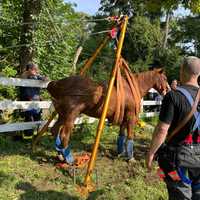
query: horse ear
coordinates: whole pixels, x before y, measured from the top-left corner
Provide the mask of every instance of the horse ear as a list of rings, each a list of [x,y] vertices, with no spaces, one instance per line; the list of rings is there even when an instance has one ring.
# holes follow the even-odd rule
[[[161,74],[164,73],[164,69],[162,68],[160,68],[156,70],[157,72]]]

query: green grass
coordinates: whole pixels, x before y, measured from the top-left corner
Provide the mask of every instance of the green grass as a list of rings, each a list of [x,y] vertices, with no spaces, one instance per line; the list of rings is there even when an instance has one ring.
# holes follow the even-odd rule
[[[68,172],[56,169],[54,158],[56,154],[54,150],[54,141],[47,135],[42,138],[42,140],[35,154],[32,153],[30,147],[30,142],[17,141],[13,141],[12,137],[8,136],[0,136],[0,200],[81,200],[86,198],[80,196],[76,189],[78,187],[73,184],[73,179]],[[144,161],[148,146],[150,142],[151,134],[150,130],[136,128],[135,151],[136,163],[128,163],[122,158],[117,158],[115,155],[115,145],[118,131],[118,127],[106,126],[104,133],[102,137],[95,169],[97,170],[98,176],[98,184],[95,192],[91,193],[87,199],[90,200],[162,200],[167,199],[164,183],[159,181],[154,170],[151,174],[146,174],[145,161]],[[75,152],[84,150],[91,151],[96,131],[96,124],[94,125],[84,125],[77,127],[71,139],[72,148]],[[78,173],[76,179],[77,183],[83,182],[85,171],[83,170]],[[94,183],[95,181],[96,177],[94,173],[93,177]],[[156,163],[154,167],[156,169]]]

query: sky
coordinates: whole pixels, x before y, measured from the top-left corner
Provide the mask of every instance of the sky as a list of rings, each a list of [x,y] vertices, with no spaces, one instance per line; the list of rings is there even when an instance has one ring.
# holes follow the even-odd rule
[[[77,5],[78,6],[74,9],[77,11],[81,11],[87,13],[91,15],[95,14],[97,12],[99,7],[100,7],[100,0],[65,0],[65,2],[67,2],[76,3]]]
[[[77,3],[77,7],[75,7],[75,10],[78,11],[84,12],[90,14],[90,15],[94,15],[98,10],[98,9],[100,6],[100,0],[65,0],[65,2]],[[190,13],[189,11],[184,9],[185,8],[179,8],[174,14],[176,15],[174,16],[182,17],[186,15],[189,15]]]

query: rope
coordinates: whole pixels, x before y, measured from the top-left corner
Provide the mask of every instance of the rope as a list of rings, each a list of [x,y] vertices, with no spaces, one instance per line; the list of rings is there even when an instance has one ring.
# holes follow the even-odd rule
[[[67,25],[68,25],[68,22],[89,22],[87,23],[94,22],[106,21],[110,21],[109,18],[109,17],[105,17],[107,18],[91,19],[82,19],[84,18],[80,19],[67,19],[66,18],[67,22],[62,22],[62,24]],[[10,22],[5,23],[6,22],[1,23],[3,22],[0,22],[0,25],[10,26],[15,27],[20,25],[31,24],[39,24],[44,22],[39,21],[37,22],[29,22],[23,23],[25,22],[20,23]],[[0,16],[0,20],[1,19],[7,20],[7,18]],[[61,24],[58,22],[54,22],[54,24]],[[49,21],[45,21],[48,22],[52,22],[50,19]],[[11,24],[12,23],[14,24]]]
[[[106,33],[110,32],[112,30],[105,30],[101,31],[92,33],[89,33],[89,35],[95,35],[99,34]]]

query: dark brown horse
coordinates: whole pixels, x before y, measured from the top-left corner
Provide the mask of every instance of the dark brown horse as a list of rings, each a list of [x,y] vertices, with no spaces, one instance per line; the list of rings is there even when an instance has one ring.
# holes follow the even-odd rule
[[[67,148],[72,130],[74,126],[74,122],[77,117],[82,113],[94,117],[99,118],[101,115],[105,96],[106,92],[106,87],[102,85],[95,82],[89,78],[84,77],[80,76],[70,76],[72,77],[65,78],[61,80],[55,81],[50,82],[47,88],[48,92],[51,94],[55,108],[59,115],[58,119],[54,126],[52,127],[51,131],[54,135],[58,134],[61,126],[63,125],[63,128],[59,135],[60,139],[59,144],[62,144],[62,148]],[[139,90],[140,95],[140,99],[145,96],[150,88],[154,88],[161,94],[165,94],[168,88],[167,79],[162,69],[157,69],[153,70],[136,74],[132,74],[136,80]],[[132,140],[134,135],[133,134],[133,126],[135,125],[139,113],[135,113],[135,108],[136,104],[134,103],[135,99],[134,98],[127,80],[123,77],[122,79],[124,91],[124,96],[125,102],[123,120],[117,125],[120,125],[120,132],[123,136],[124,129],[127,128],[127,134],[128,140]],[[115,85],[111,95],[107,114],[107,118],[109,122],[113,122],[116,108],[117,104],[117,90]],[[128,155],[130,159],[132,156],[132,152]],[[121,139],[121,143],[124,142],[124,138],[123,141]],[[122,151],[118,153],[122,153]]]

